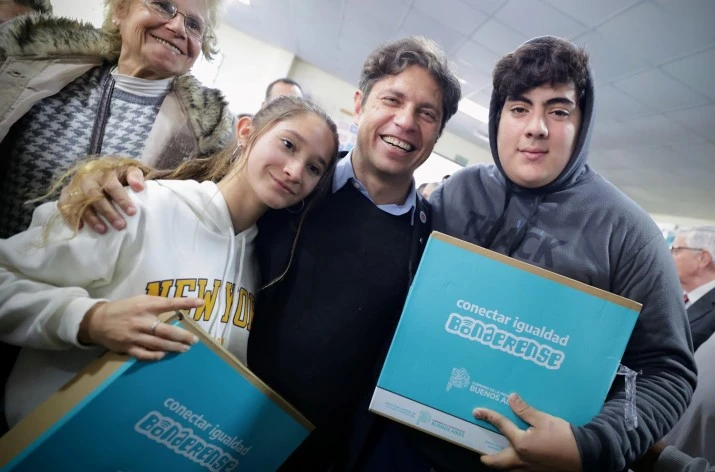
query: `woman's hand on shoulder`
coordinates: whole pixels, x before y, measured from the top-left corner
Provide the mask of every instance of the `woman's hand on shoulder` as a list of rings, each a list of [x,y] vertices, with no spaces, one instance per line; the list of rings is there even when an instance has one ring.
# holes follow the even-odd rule
[[[203,305],[203,300],[195,298],[168,298],[146,295],[138,296],[111,302],[101,302],[95,305],[88,311],[80,325],[78,341],[83,344],[96,344],[118,353],[127,354],[141,360],[149,361],[162,359],[167,352],[185,352],[198,341],[197,337],[185,329],[159,322],[157,315],[175,310],[189,310]]]
[[[107,229],[104,220],[110,222],[111,226],[118,230],[122,229],[127,225],[124,217],[117,211],[111,202],[115,202],[127,216],[131,216],[136,213],[136,209],[124,186],[128,185],[135,191],[142,191],[144,187],[144,175],[138,167],[131,167],[126,170],[126,179],[120,179],[118,170],[90,172],[76,174],[67,186],[62,189],[60,196],[58,208],[65,221],[69,222],[77,215],[68,214],[68,208],[73,208],[70,204],[74,199],[89,197],[99,197],[97,201],[87,208],[81,216],[81,224],[86,224],[99,234],[105,233]]]

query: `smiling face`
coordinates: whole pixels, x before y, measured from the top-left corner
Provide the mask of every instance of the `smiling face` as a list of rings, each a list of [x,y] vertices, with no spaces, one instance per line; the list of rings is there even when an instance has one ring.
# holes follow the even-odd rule
[[[426,68],[412,65],[396,76],[388,76],[376,82],[366,98],[361,91],[356,92],[354,97],[355,117],[358,124],[357,142],[352,155],[352,160],[356,175],[361,182],[374,179],[399,185],[410,185],[414,171],[429,157],[439,136],[443,110],[441,89]]]
[[[257,198],[263,205],[275,209],[285,208],[297,204],[311,193],[316,187],[321,177],[330,166],[337,152],[334,135],[323,119],[313,113],[305,113],[278,122],[256,139],[249,152],[246,165],[246,179]],[[239,130],[239,134],[249,135],[250,131]]]
[[[119,27],[122,42],[118,67],[121,74],[148,79],[164,79],[187,73],[201,53],[202,42],[187,35],[184,24],[185,15],[199,19],[206,25],[206,6],[204,0],[172,0],[180,13],[168,20],[148,8],[142,0],[127,0],[114,15]]]
[[[566,167],[574,151],[581,123],[581,114],[578,104],[576,87],[572,83],[553,86],[547,85],[536,87],[516,97],[508,97],[502,108],[497,135],[497,144],[499,159],[506,175],[513,182],[525,188],[540,188],[554,181]]]

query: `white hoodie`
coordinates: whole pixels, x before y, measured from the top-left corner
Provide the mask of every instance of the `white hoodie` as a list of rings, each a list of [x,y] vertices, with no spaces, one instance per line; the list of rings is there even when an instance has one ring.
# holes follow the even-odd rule
[[[206,304],[189,313],[198,324],[245,364],[247,341],[253,313],[256,286],[259,278],[254,246],[257,229],[255,225],[236,236],[227,205],[217,186],[213,182],[177,181],[148,181],[144,192],[128,191],[137,209],[136,215],[127,219],[126,229],[102,235],[83,229],[76,235],[58,218],[51,224],[48,241],[43,244],[43,229],[50,218],[57,214],[56,202],[47,203],[36,209],[29,230],[0,242],[0,341],[24,347],[6,385],[6,413],[9,425],[13,425],[68,381],[104,350],[82,346],[77,341],[79,325],[87,311],[99,301],[121,299],[143,294],[203,298]]]

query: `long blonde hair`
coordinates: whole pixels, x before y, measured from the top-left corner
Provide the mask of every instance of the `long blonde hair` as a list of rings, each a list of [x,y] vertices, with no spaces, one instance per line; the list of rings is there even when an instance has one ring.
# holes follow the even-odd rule
[[[252,129],[243,146],[239,146],[238,142],[208,157],[187,159],[175,169],[158,170],[133,159],[111,156],[98,159],[92,157],[71,169],[61,176],[47,194],[54,194],[70,176],[75,183],[90,175],[101,176],[100,182],[107,179],[103,178],[114,172],[122,182],[126,182],[126,172],[133,167],[139,167],[145,175],[145,179],[190,180],[218,182],[232,172],[240,173],[245,169],[246,161],[256,141],[277,123],[300,115],[314,114],[323,119],[333,135],[333,147],[329,166],[321,177],[313,194],[323,195],[329,188],[336,162],[339,142],[336,125],[323,109],[303,98],[283,96],[265,103],[252,119]],[[58,205],[62,213],[67,216],[67,223],[76,234],[81,224],[81,216],[95,203],[105,198],[105,194],[100,191],[88,194],[73,189],[70,183],[69,193],[78,195]]]

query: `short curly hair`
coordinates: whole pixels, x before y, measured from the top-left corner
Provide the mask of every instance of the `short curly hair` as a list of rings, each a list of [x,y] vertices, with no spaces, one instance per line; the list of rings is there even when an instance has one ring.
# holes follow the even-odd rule
[[[461,94],[461,86],[458,79],[452,71],[446,55],[435,41],[419,36],[412,36],[387,43],[379,47],[370,54],[363,65],[359,84],[359,88],[363,95],[363,101],[367,99],[375,83],[387,76],[394,76],[401,73],[410,66],[416,65],[427,69],[439,86],[442,92],[443,115],[440,130],[440,134],[449,119],[457,112]]]
[[[505,102],[508,98],[522,95],[529,90],[547,84],[553,86],[573,82],[576,88],[580,106],[589,81],[588,63],[589,57],[586,51],[561,38],[546,36],[528,41],[498,61],[493,71],[493,88],[498,94],[501,103]]]

